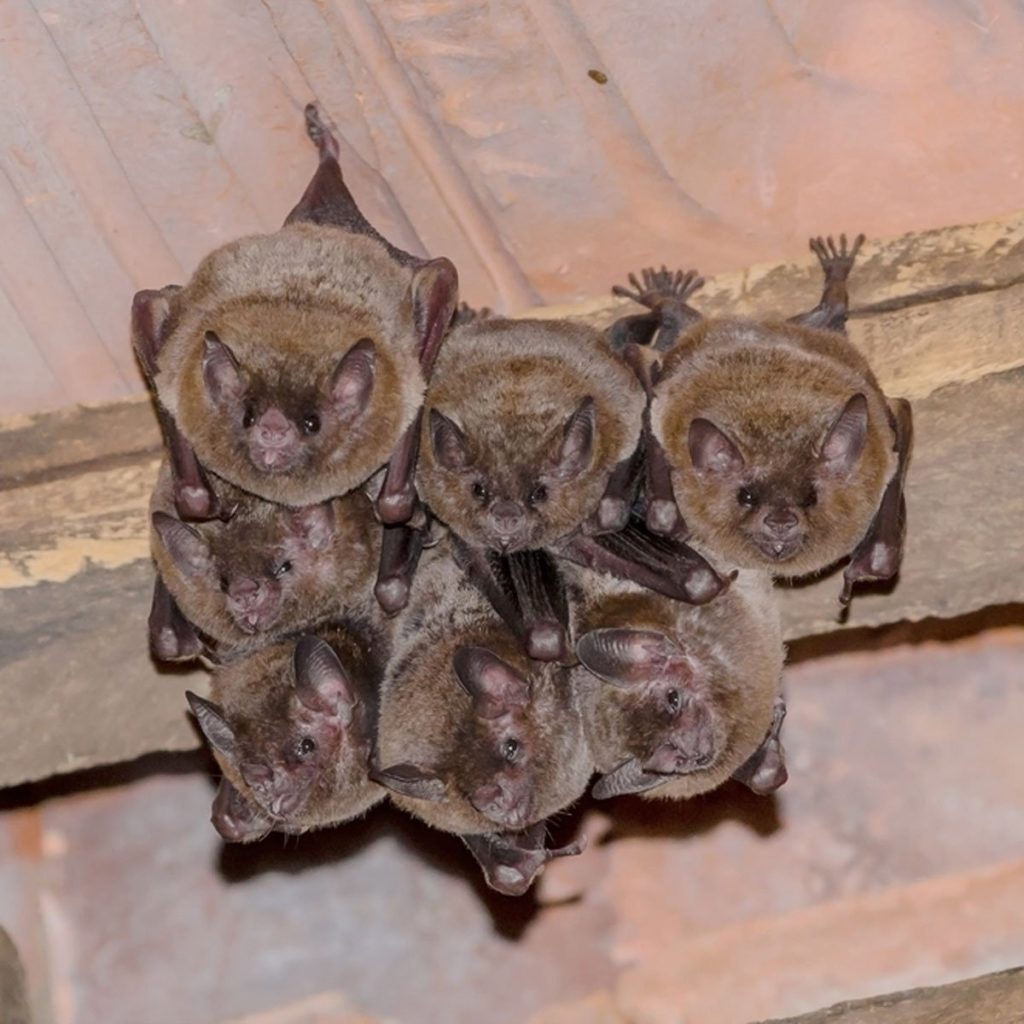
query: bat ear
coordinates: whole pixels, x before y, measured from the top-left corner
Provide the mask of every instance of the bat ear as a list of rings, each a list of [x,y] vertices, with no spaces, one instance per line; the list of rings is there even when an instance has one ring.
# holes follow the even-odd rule
[[[409,763],[402,763],[387,768],[370,770],[369,779],[394,792],[411,798],[436,802],[444,797],[445,785],[442,779],[434,773],[422,767]]]
[[[207,331],[204,337],[204,351],[202,363],[202,371],[208,393],[215,403],[222,406],[240,399],[245,389],[238,362],[230,348],[221,341],[214,331]]]
[[[428,378],[441,343],[455,312],[458,300],[458,276],[455,266],[447,259],[442,257],[428,261],[418,269],[413,279],[411,290],[414,324],[417,338],[419,363],[425,377]]]
[[[180,286],[168,286],[161,290],[146,290],[136,293],[133,299],[131,315],[131,330],[133,347],[146,376],[151,382],[157,374],[157,358],[165,340],[171,312],[173,295],[180,291]]]
[[[592,455],[596,418],[596,412],[593,397],[587,396],[567,420],[564,426],[562,443],[557,463],[552,475],[561,481],[569,481],[573,479],[589,465]]]
[[[329,501],[319,504],[297,509],[290,514],[290,522],[293,530],[310,549],[320,551],[327,548],[334,534],[335,520],[333,504]]]
[[[654,631],[619,628],[593,630],[581,637],[576,645],[576,653],[581,663],[593,674],[604,681],[620,688],[627,688],[649,682],[670,672],[683,684],[689,681],[691,674],[689,663],[676,643],[662,633]]]
[[[702,418],[695,418],[690,424],[688,438],[689,452],[695,469],[699,474],[732,475],[744,469],[745,461],[738,448],[728,436],[709,420]]]
[[[177,568],[187,576],[193,578],[201,576],[209,571],[211,563],[211,552],[205,539],[195,530],[169,514],[158,511],[152,514],[151,521],[161,541]]]
[[[451,420],[435,409],[431,409],[429,413],[430,436],[435,457],[438,463],[446,469],[457,472],[466,469],[471,462],[465,435],[462,430]]]
[[[342,420],[351,420],[363,412],[368,404],[374,387],[376,366],[376,351],[374,343],[370,338],[361,338],[346,354],[339,362],[332,377],[330,388],[331,401]]]
[[[610,773],[600,776],[590,791],[594,799],[606,799],[621,795],[645,792],[670,780],[671,776],[646,771],[638,759],[634,758],[627,761]]]
[[[469,646],[462,646],[457,649],[453,658],[453,664],[458,681],[466,692],[473,698],[474,711],[480,718],[495,719],[531,703],[531,684],[511,666],[485,648]]]
[[[867,434],[868,420],[868,410],[866,398],[863,393],[857,393],[848,400],[843,409],[826,434],[821,446],[819,462],[824,472],[830,475],[840,477],[848,475],[856,463],[863,449]]]
[[[237,743],[235,734],[224,716],[223,709],[218,705],[197,695],[190,691],[186,691],[186,698],[203,734],[213,749],[230,758],[234,758]]]
[[[340,717],[344,726],[351,724],[353,711],[357,701],[352,681],[334,650],[320,638],[306,635],[297,642],[294,654],[295,682],[296,695],[301,703],[310,710],[323,714]]]

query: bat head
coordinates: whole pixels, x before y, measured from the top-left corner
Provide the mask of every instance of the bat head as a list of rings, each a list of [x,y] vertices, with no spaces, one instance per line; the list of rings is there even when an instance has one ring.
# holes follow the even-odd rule
[[[524,670],[483,647],[459,646],[443,681],[450,714],[432,727],[423,747],[431,750],[416,762],[397,763],[383,768],[372,777],[406,800],[401,805],[438,827],[463,834],[524,829],[575,799],[584,789],[590,766],[578,772],[573,758],[581,744],[581,733],[569,714],[556,716],[550,691],[559,681],[548,677],[563,670],[537,664],[537,671]],[[406,749],[382,729],[384,756]]]
[[[618,716],[618,744],[648,788],[668,781],[671,777],[713,772],[728,747],[727,724],[713,697],[701,666],[673,639],[658,631],[627,628],[596,629],[579,638],[577,654],[583,667],[608,687],[604,699],[615,703]],[[639,791],[619,788],[616,792]]]
[[[885,401],[862,360],[846,341],[786,325],[766,325],[724,320],[703,328],[704,347],[666,362],[667,370],[656,386],[650,421],[673,469],[672,483],[683,516],[695,537],[717,555],[739,567],[764,569],[781,576],[798,576],[823,569],[849,553],[865,535],[896,465],[893,449],[894,436]]]
[[[322,821],[323,806],[337,804],[339,786],[347,786],[361,773],[365,783],[370,737],[355,683],[328,642],[314,636],[304,636],[296,644],[279,645],[226,668],[214,682],[227,698],[222,706],[189,693],[190,706],[227,779],[252,806],[279,828],[295,830]],[[352,794],[361,809],[367,805],[363,793]]]
[[[446,327],[458,296],[455,275],[437,273],[436,260],[413,272],[396,264],[377,240],[318,225],[294,224],[273,235],[238,240],[210,255],[176,298],[155,381],[160,400],[169,409],[203,465],[228,481],[267,500],[302,506],[353,490],[386,462],[418,410],[423,394],[422,350]]]
[[[426,398],[417,488],[439,519],[470,544],[508,553],[547,546],[570,533],[597,507],[614,466],[636,448],[644,399],[636,378],[588,330],[554,322],[486,320],[459,328],[447,341]]]
[[[468,434],[456,422],[434,407],[429,412],[430,446],[435,468],[447,478],[440,504],[432,506],[438,516],[466,540],[505,553],[543,546],[547,539],[561,531],[560,514],[572,500],[572,487],[593,462],[597,412],[592,398],[587,396],[561,421],[544,430],[535,423],[497,438],[490,429]]]
[[[282,634],[323,618],[324,606],[339,607],[348,592],[366,582],[374,570],[373,516],[369,500],[359,491],[334,501],[292,510],[247,496],[230,520],[187,525],[165,510],[152,512],[152,544],[161,574],[187,618],[218,641],[247,645],[246,638]]]

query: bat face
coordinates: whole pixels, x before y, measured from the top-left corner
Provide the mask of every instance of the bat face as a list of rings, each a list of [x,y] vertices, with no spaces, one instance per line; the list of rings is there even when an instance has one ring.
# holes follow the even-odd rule
[[[335,501],[293,510],[248,498],[228,522],[215,521],[197,526],[185,524],[164,510],[152,513],[154,551],[161,574],[186,617],[211,637],[225,643],[247,645],[247,638],[283,634],[326,617],[331,611],[354,605],[369,586],[377,555],[376,531],[369,499],[358,491]]]
[[[296,830],[350,817],[374,803],[382,794],[367,778],[372,722],[359,696],[357,683],[345,668],[333,648],[322,639],[308,635],[295,644],[279,645],[221,670],[214,682],[223,700],[219,705],[189,693],[190,705],[229,782],[238,790],[241,798],[271,820],[275,829]]]
[[[520,830],[542,819],[580,794],[581,788],[560,804],[558,773],[561,759],[579,731],[568,714],[562,722],[552,721],[552,669],[538,664],[538,673],[525,672],[483,647],[464,646],[457,649],[447,678],[441,680],[448,714],[424,731],[413,760],[385,766],[373,777],[406,799],[402,805],[429,823],[464,834]],[[397,759],[408,747],[395,737],[385,709],[381,734],[381,759]],[[423,728],[424,717],[415,716]]]
[[[727,591],[705,606],[691,606],[645,591],[636,585],[577,571],[574,575],[581,592],[581,632],[576,648],[581,667],[574,670],[576,685],[589,694],[586,703],[587,734],[595,765],[601,776],[592,791],[596,798],[648,792],[657,797],[684,798],[715,788],[739,770],[762,744],[773,721],[784,656],[778,612],[767,573],[742,569]]]
[[[206,469],[263,499],[297,506],[316,503],[354,489],[386,462],[420,407],[424,386],[419,347],[436,333],[437,321],[449,314],[455,285],[430,266],[416,271],[396,263],[378,240],[319,225],[293,224],[272,235],[252,236],[220,248],[205,259],[188,285],[142,320],[161,341],[154,380],[159,397]]]
[[[547,546],[574,530],[597,507],[614,466],[633,452],[639,436],[643,397],[638,381],[604,346],[600,336],[566,323],[487,320],[458,328],[446,342],[426,397],[417,488],[434,513],[467,543],[508,553]]]
[[[716,706],[702,667],[670,637],[654,631],[623,628],[595,630],[580,638],[576,651],[584,667],[612,690],[602,698],[615,703],[622,720],[622,742],[643,773],[668,777],[712,770],[727,749],[726,724],[721,708]]]
[[[824,568],[850,552],[867,530],[895,464],[892,433],[882,393],[848,369],[824,360],[805,359],[783,346],[737,346],[733,349],[679,362],[656,387],[651,423],[673,468],[672,483],[683,517],[696,538],[736,567],[765,569],[777,575],[798,576]]]
[[[565,420],[546,431],[518,416],[503,423],[508,432],[482,427],[470,435],[435,407],[430,410],[429,422],[431,450],[437,474],[443,478],[444,486],[436,498],[435,512],[469,542],[506,553],[541,547],[576,526],[572,487],[593,464],[595,423],[594,400],[587,395]]]

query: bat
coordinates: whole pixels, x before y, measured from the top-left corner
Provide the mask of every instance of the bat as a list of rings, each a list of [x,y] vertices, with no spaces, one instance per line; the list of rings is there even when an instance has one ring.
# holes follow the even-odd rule
[[[633,374],[609,349],[600,331],[566,321],[540,321],[487,318],[460,325],[452,331],[440,353],[425,399],[416,489],[433,513],[467,544],[505,554],[548,547],[575,531],[597,511],[610,482],[622,463],[630,463],[638,444],[645,394]],[[607,517],[622,516],[622,507],[614,506]]]
[[[188,703],[227,781],[238,795],[225,788],[214,803],[214,823],[219,831],[255,838],[257,830],[299,832],[344,821],[359,815],[384,798],[384,790],[369,779],[370,756],[376,728],[377,691],[387,654],[387,635],[351,619],[260,650],[244,658],[221,665],[212,673],[212,700],[187,692]]]
[[[344,183],[335,139],[312,104],[306,110],[307,132],[320,153],[319,169],[279,232],[237,239],[206,256],[187,285],[139,293],[133,304],[133,343],[155,392],[174,459],[176,507],[180,519],[206,519],[216,511],[209,489],[211,473],[265,500],[298,506],[320,503],[354,489],[385,464],[389,464],[378,507],[385,522],[402,522],[414,512],[413,478],[420,407],[425,383],[457,303],[457,273],[448,259],[419,260],[390,245],[366,222]]]
[[[630,793],[679,799],[711,790],[733,776],[760,792],[770,792],[786,780],[779,732],[785,712],[779,689],[784,655],[779,617],[768,573],[742,569],[728,590],[706,605],[693,606],[646,591],[632,583],[578,569],[568,571],[579,620],[576,651],[580,664],[574,671],[574,683],[583,693],[588,740],[599,777],[591,793],[599,799]]]
[[[409,604],[398,623],[393,656],[383,681],[374,780],[389,789],[394,803],[435,827],[461,836],[522,832],[572,803],[585,790],[591,771],[580,710],[565,667],[549,662],[531,661],[484,597],[462,573],[443,544],[432,550],[417,574]]]
[[[818,572],[856,551],[847,569],[842,600],[848,601],[853,584],[861,579],[889,578],[898,572],[903,540],[903,487],[913,434],[909,403],[886,399],[865,359],[846,338],[847,279],[864,237],[860,235],[848,249],[844,235],[837,244],[831,239],[810,241],[826,275],[822,298],[817,307],[786,322],[703,318],[686,303],[695,280],[649,270],[632,291],[618,290],[651,309],[645,316],[627,318],[611,331],[614,343],[634,353],[646,330],[658,350],[643,360],[650,373],[648,516],[678,535],[693,536],[713,557],[742,568],[765,569],[778,576],[797,577]]]
[[[151,500],[151,546],[162,583],[185,620],[216,644],[220,656],[234,656],[351,612],[368,613],[374,608],[372,589],[381,549],[380,532],[369,497],[359,489],[335,500],[296,509],[275,505],[219,483],[216,491],[220,504],[232,506],[231,519],[185,524],[175,514],[173,474],[165,462]],[[159,658],[157,640],[166,634],[151,628],[154,651]]]

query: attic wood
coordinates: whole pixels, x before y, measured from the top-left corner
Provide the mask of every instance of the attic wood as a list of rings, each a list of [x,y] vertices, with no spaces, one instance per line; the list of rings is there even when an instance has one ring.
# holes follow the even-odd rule
[[[938,1024],[942,1022],[970,1021],[974,1024],[1015,1024],[1024,1018],[1024,969],[1018,968],[943,986],[917,989],[839,1004],[826,1009],[797,1017],[762,1024]]]
[[[206,690],[203,672],[159,672],[147,657],[145,624],[152,586],[146,508],[157,465],[159,437],[149,405],[136,400],[87,409],[73,409],[0,425],[0,685],[19,712],[0,721],[0,786],[133,757],[150,751],[193,749],[198,740],[186,717],[183,689]],[[954,616],[1024,598],[1024,553],[1007,543],[1024,519],[1024,493],[1004,462],[1024,432],[1024,352],[1015,333],[1024,291],[1024,215],[998,223],[930,232],[865,247],[865,272],[854,280],[853,340],[867,346],[886,390],[915,398],[916,442],[908,480],[909,531],[902,577],[890,593],[868,592],[856,596],[846,626],[872,626],[903,620]],[[816,271],[807,265],[763,268],[721,276],[701,293],[701,306],[717,312],[799,308],[814,299]],[[790,639],[837,630],[838,572],[782,593],[785,631]],[[560,310],[603,325],[623,307],[603,299]]]

